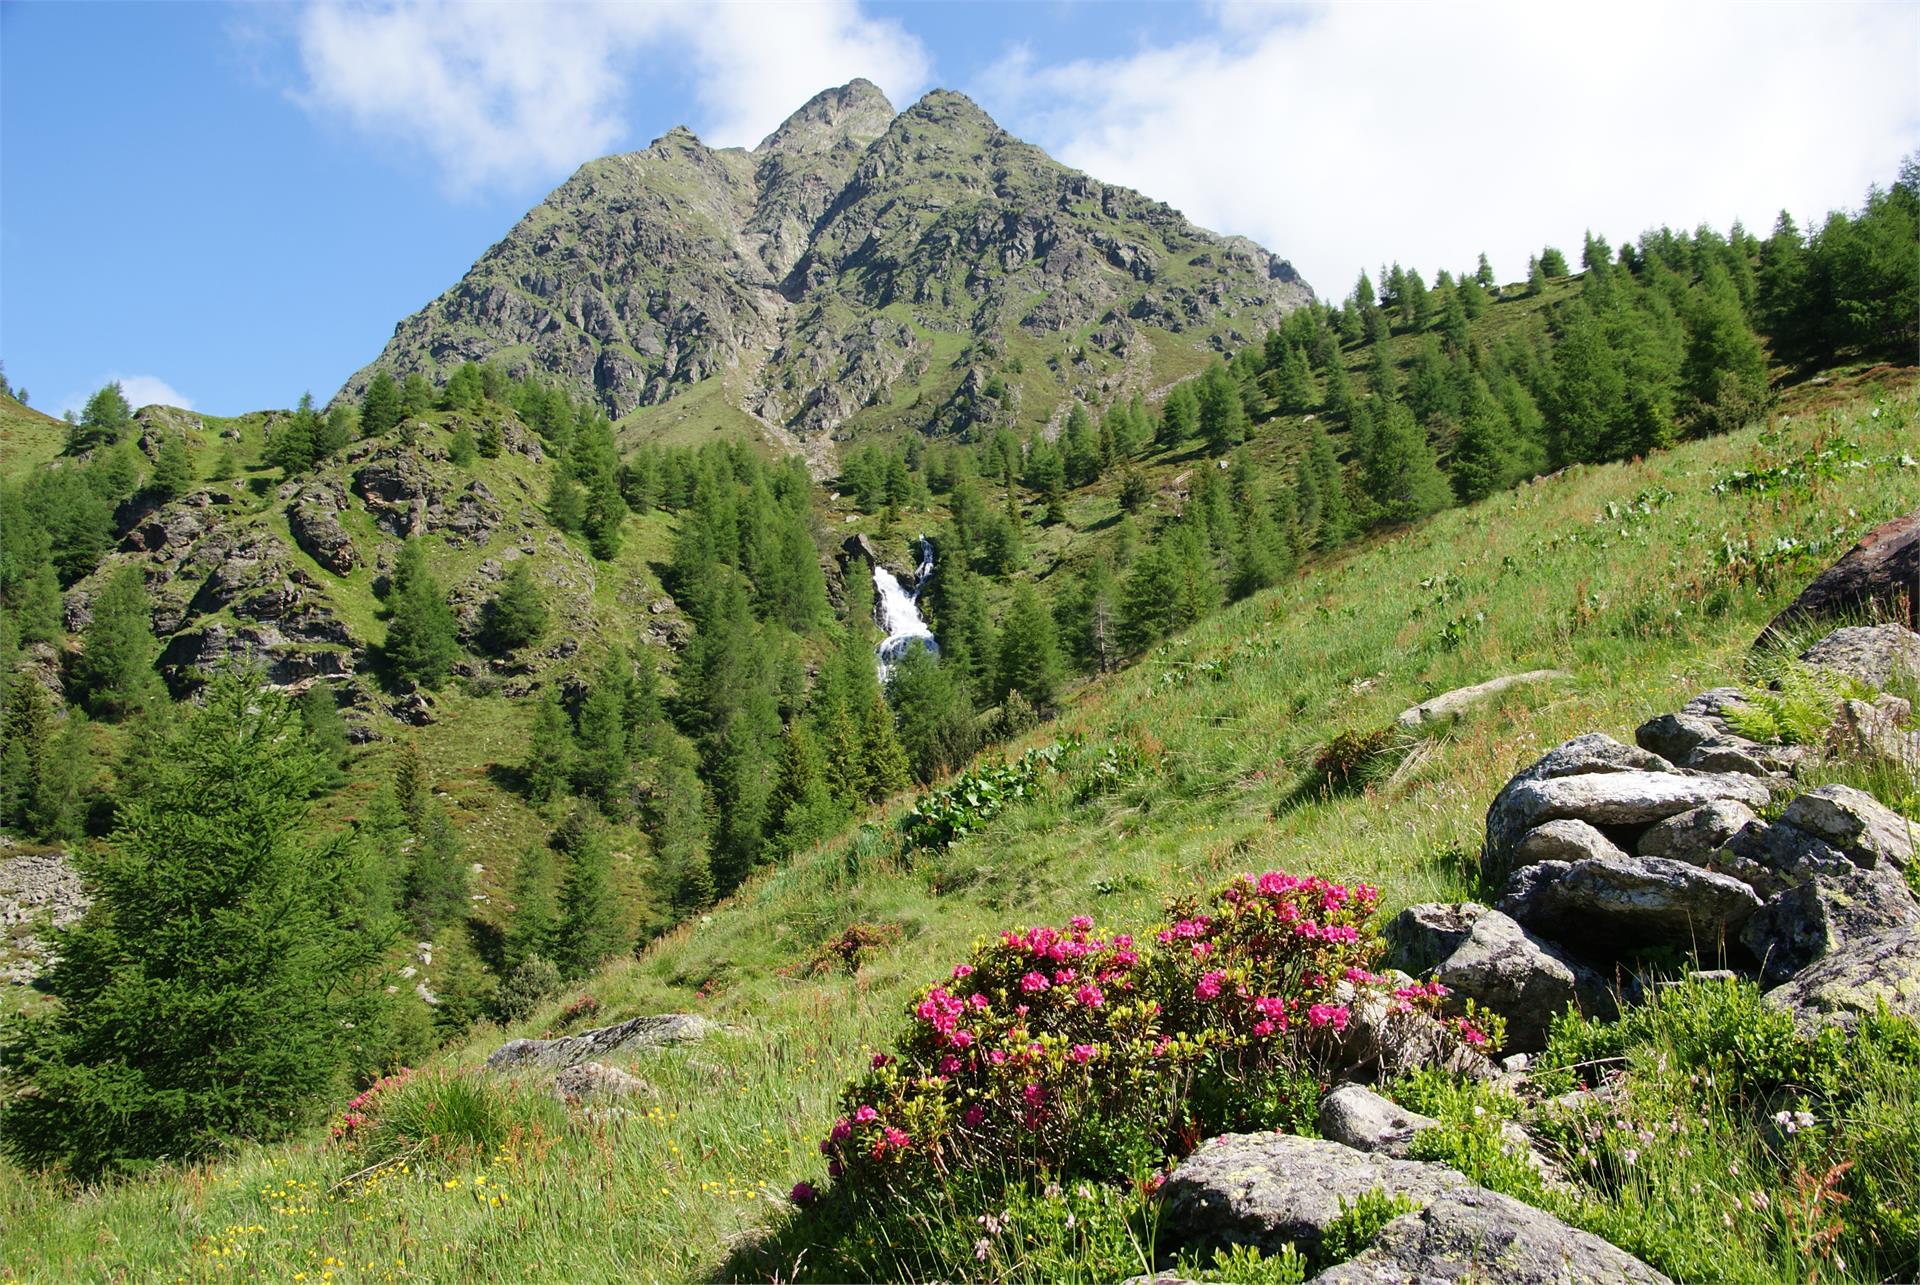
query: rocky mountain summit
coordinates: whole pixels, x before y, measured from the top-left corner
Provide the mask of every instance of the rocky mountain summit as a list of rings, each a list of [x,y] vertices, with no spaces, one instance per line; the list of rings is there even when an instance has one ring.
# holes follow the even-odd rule
[[[801,436],[836,433],[872,407],[922,430],[954,430],[980,423],[1049,416],[1056,401],[1145,390],[1209,351],[1249,341],[1312,296],[1290,265],[1249,241],[1206,232],[1166,205],[1071,170],[1004,131],[967,97],[938,89],[899,114],[873,83],[857,80],[815,96],[754,149],[713,149],[679,126],[643,150],[589,162],[527,215],[452,288],[398,325],[384,352],[341,390],[357,397],[378,370],[440,378],[465,361],[497,361],[515,376],[543,375],[619,419],[720,379],[725,406]]]

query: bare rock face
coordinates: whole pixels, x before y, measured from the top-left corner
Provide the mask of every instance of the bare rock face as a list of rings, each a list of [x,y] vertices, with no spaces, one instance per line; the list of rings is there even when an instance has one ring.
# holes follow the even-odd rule
[[[1175,1243],[1200,1248],[1248,1244],[1274,1254],[1290,1243],[1309,1253],[1318,1248],[1325,1230],[1341,1215],[1341,1199],[1350,1203],[1374,1189],[1428,1203],[1447,1192],[1472,1186],[1462,1174],[1443,1166],[1363,1153],[1336,1142],[1281,1134],[1226,1135],[1204,1144],[1171,1172],[1163,1189],[1163,1229]]]
[[[337,485],[316,480],[301,488],[288,506],[287,515],[291,532],[302,549],[323,567],[337,575],[345,575],[360,564],[357,549],[336,515],[347,506],[347,496]]]
[[[1877,867],[1817,875],[1772,897],[1747,923],[1740,938],[1762,966],[1762,983],[1769,986],[1783,984],[1810,964],[1848,946],[1891,931],[1920,929],[1920,908],[1900,873],[1889,868]]]
[[[1233,346],[1265,331],[1312,296],[1290,265],[1247,241],[1202,230],[1165,205],[1074,171],[1008,134],[965,96],[938,89],[899,114],[870,82],[855,81],[817,96],[753,150],[711,147],[679,127],[642,149],[584,164],[435,301],[398,324],[381,357],[350,379],[341,396],[359,397],[376,370],[441,374],[463,361],[501,360],[510,374],[548,379],[616,418],[669,400],[723,372],[732,404],[776,430],[820,441],[911,382],[926,391],[924,428],[934,431],[983,422],[1007,399],[971,380],[977,362],[954,351],[1019,335],[1070,379],[1062,392],[1100,396],[1103,381],[1138,383],[1158,350]]]
[[[511,1040],[490,1054],[485,1065],[494,1071],[522,1068],[564,1068],[599,1059],[616,1052],[634,1053],[657,1050],[669,1045],[703,1040],[720,1028],[715,1023],[695,1015],[673,1014],[637,1017],[623,1023],[550,1040]]]
[[[401,540],[426,532],[428,508],[440,502],[442,488],[424,459],[415,452],[401,446],[394,446],[380,451],[357,469],[353,476],[353,488],[362,498],[369,514],[376,523]]]
[[[1564,949],[1526,930],[1508,914],[1472,903],[1449,905],[1434,903],[1407,908],[1387,928],[1391,965],[1440,982],[1451,992],[1444,1002],[1459,1012],[1468,998],[1508,1019],[1508,1051],[1532,1052],[1543,1048],[1551,1020],[1570,1006],[1586,1016],[1613,1017],[1619,1007],[1605,976]]]
[[[1595,858],[1575,864],[1547,862],[1523,868],[1514,875],[1498,907],[1529,929],[1548,938],[1609,956],[1640,945],[1681,945],[1712,955],[1720,945],[1733,941],[1761,902],[1753,889],[1739,879],[1658,857]]]
[[[1766,1001],[1792,1013],[1803,1030],[1825,1026],[1852,1027],[1884,1003],[1893,1014],[1920,1019],[1920,930],[1904,927],[1843,945],[1799,971],[1790,981],[1765,993]]]
[[[1421,1210],[1389,1221],[1363,1253],[1312,1278],[1310,1285],[1530,1285],[1661,1285],[1669,1279],[1608,1241],[1570,1226],[1544,1211],[1484,1188],[1469,1187],[1443,1193]]]
[[[1847,676],[1876,690],[1884,689],[1897,679],[1920,683],[1920,634],[1900,624],[1842,627],[1801,653],[1800,659],[1809,664]]]
[[[1788,607],[1772,620],[1755,644],[1767,642],[1786,629],[1805,620],[1842,619],[1879,608],[1904,619],[1910,629],[1920,630],[1920,509],[1874,528],[1859,540],[1839,561],[1815,578]]]

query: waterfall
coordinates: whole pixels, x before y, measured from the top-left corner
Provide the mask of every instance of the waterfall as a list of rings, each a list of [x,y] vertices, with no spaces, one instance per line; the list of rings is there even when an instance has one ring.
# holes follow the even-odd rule
[[[904,588],[896,576],[876,562],[872,568],[881,626],[887,633],[877,652],[881,680],[885,681],[893,665],[903,657],[909,648],[916,646],[937,654],[938,648],[932,633],[918,612],[917,599],[933,570],[934,556],[931,543],[923,535],[920,540],[920,561],[915,572],[911,592]]]

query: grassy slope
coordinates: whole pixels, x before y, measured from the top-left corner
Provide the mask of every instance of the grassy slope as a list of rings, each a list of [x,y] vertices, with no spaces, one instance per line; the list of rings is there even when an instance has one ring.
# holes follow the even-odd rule
[[[1641,462],[1575,469],[1372,543],[1213,618],[1128,671],[1093,683],[1050,735],[1080,729],[1095,743],[1130,741],[1159,757],[1159,771],[1117,795],[1081,807],[1058,795],[1016,810],[944,854],[903,861],[887,827],[822,848],[756,880],[730,902],[593,980],[603,1020],[665,1009],[699,1011],[737,1024],[740,1033],[647,1060],[641,1072],[660,1089],[659,1107],[521,1136],[500,1157],[387,1176],[373,1193],[337,1184],[359,1166],[320,1134],[104,1191],[76,1193],[0,1168],[0,1278],[62,1276],[192,1279],[686,1279],[712,1270],[794,1179],[821,1177],[815,1148],[837,1086],[893,1028],[906,990],[941,971],[975,936],[1014,922],[1057,922],[1084,910],[1105,922],[1150,920],[1162,897],[1235,870],[1278,866],[1379,883],[1388,911],[1417,900],[1463,896],[1486,802],[1506,776],[1548,744],[1589,729],[1627,736],[1640,720],[1736,673],[1752,636],[1810,574],[1871,525],[1920,504],[1920,470],[1900,460],[1916,435],[1916,396],[1906,376],[1894,391],[1866,391],[1834,410],[1813,404],[1838,389],[1804,390],[1791,418]],[[1406,776],[1362,797],[1323,799],[1301,789],[1312,755],[1336,730],[1380,726],[1408,704],[1459,684],[1544,665],[1571,670],[1570,681],[1516,691],[1425,745]],[[1855,442],[1865,466],[1777,494],[1714,493],[1715,480],[1841,442]],[[853,977],[809,973],[816,948],[854,921],[898,923],[904,937]],[[538,1034],[557,1023],[551,1008],[519,1031],[482,1028],[443,1062],[473,1066],[507,1034]],[[1788,555],[1758,561],[1783,538],[1800,542]]]

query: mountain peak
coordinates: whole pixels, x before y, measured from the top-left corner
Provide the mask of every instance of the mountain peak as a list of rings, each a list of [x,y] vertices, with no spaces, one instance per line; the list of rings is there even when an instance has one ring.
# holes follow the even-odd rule
[[[969,122],[989,130],[998,130],[999,126],[981,107],[965,94],[949,89],[934,89],[922,96],[902,115],[931,123],[951,124]]]
[[[821,91],[795,112],[755,148],[756,155],[828,151],[845,139],[863,145],[882,135],[895,115],[894,107],[875,83],[858,77],[845,85]]]

